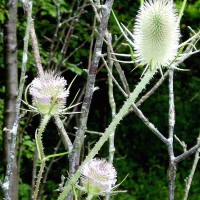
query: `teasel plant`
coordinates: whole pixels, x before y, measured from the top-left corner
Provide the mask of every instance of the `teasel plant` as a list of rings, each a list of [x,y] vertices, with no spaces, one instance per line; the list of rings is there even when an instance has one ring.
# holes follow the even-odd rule
[[[174,200],[174,194],[176,171],[177,163],[194,153],[199,147],[199,143],[179,156],[175,157],[173,149],[174,125],[175,121],[174,108],[173,79],[173,74],[174,70],[186,71],[184,69],[180,69],[177,65],[187,58],[192,55],[199,52],[195,46],[199,39],[200,32],[195,32],[191,29],[193,36],[184,42],[180,43],[180,39],[181,35],[180,30],[180,22],[186,2],[184,0],[181,10],[178,16],[176,9],[174,8],[173,1],[157,0],[150,0],[141,3],[141,6],[136,17],[136,21],[134,26],[133,33],[121,23],[118,22],[117,18],[113,12],[114,17],[118,25],[130,48],[130,54],[119,54],[112,52],[110,58],[115,62],[132,63],[136,64],[136,68],[142,65],[145,68],[141,76],[141,80],[132,93],[129,94],[120,89],[126,98],[127,98],[124,104],[117,114],[115,114],[112,121],[93,148],[86,157],[86,158],[77,170],[73,177],[71,177],[66,186],[61,193],[58,200],[63,200],[69,193],[72,186],[76,184],[82,173],[82,169],[97,153],[116,128],[120,121],[130,112],[130,108],[134,111],[150,130],[168,147],[169,159],[169,199]],[[169,138],[165,137],[143,114],[136,106],[135,102],[139,95],[159,70],[161,75],[160,85],[166,76],[163,72],[166,68],[169,75]],[[132,59],[132,60],[128,62],[115,59],[116,56],[128,57]],[[113,80],[117,84],[110,71],[109,73]],[[95,14],[98,10],[94,8]],[[105,55],[101,55],[103,60]],[[104,62],[104,63],[106,67],[106,62]],[[141,105],[140,102],[137,103]]]
[[[179,15],[173,5],[172,1],[160,0],[162,1],[154,0],[150,0],[142,3],[137,15],[136,18],[133,30],[133,33],[124,25],[118,21],[113,11],[112,13],[123,35],[128,43],[130,50],[130,54],[124,54],[112,53],[116,56],[129,57],[133,60],[129,61],[114,60],[118,62],[127,63],[132,63],[136,65],[136,66],[133,70],[141,66],[145,66],[145,67],[141,76],[141,80],[136,87],[134,91],[135,95],[134,94],[133,103],[137,99],[138,95],[144,90],[146,86],[159,70],[163,78],[163,70],[171,68],[176,69],[182,71],[188,71],[188,69],[181,69],[177,67],[179,61],[184,59],[184,57],[187,57],[199,52],[193,44],[193,50],[186,55],[182,53],[184,48],[190,45],[192,40],[199,37],[200,31],[196,33],[192,31],[194,35],[186,41],[180,44],[179,44],[181,35],[180,30],[180,21],[185,5],[183,1],[182,9]]]
[[[41,114],[41,122],[40,127],[36,130],[35,134],[35,138],[38,154],[39,159],[41,163],[40,168],[36,182],[35,189],[32,199],[36,200],[39,190],[39,188],[45,166],[45,162],[50,158],[61,156],[70,153],[68,152],[61,153],[45,156],[44,152],[44,148],[42,140],[42,136],[49,121],[51,117],[65,116],[67,114],[73,114],[67,111],[81,103],[73,105],[74,99],[69,107],[66,107],[67,98],[69,94],[69,90],[72,84],[76,77],[73,80],[67,89],[66,88],[67,83],[65,79],[53,71],[45,71],[33,80],[28,86],[25,91],[25,101],[22,102],[30,109],[28,111],[32,112],[35,114]],[[28,91],[32,98],[32,105],[28,103],[27,96]],[[75,112],[78,113],[80,112]]]
[[[69,112],[69,110],[77,106],[82,103],[73,104],[79,92],[78,91],[71,103],[67,108],[66,104],[67,102],[67,98],[69,95],[69,91],[71,87],[77,76],[74,77],[67,89],[66,90],[67,81],[57,73],[51,69],[44,71],[43,68],[40,56],[37,39],[34,26],[33,20],[30,16],[29,21],[30,25],[29,30],[32,42],[33,52],[34,57],[38,74],[38,76],[29,84],[25,90],[24,100],[20,100],[29,108],[27,109],[20,108],[26,112],[28,111],[41,116],[41,122],[39,127],[35,133],[35,138],[38,155],[40,162],[40,166],[37,178],[35,183],[35,187],[33,195],[31,198],[35,200],[37,199],[42,178],[43,173],[46,165],[46,161],[52,158],[63,156],[71,152],[72,148],[72,143],[65,131],[64,132],[63,124],[60,118],[69,114],[81,113],[79,112]],[[61,137],[65,147],[69,151],[61,153],[56,153],[51,155],[45,156],[43,143],[42,140],[43,133],[49,121],[53,117],[57,126],[61,133]],[[32,96],[32,105],[28,101],[28,94]],[[24,8],[26,12],[28,2],[24,1]]]
[[[101,22],[99,30],[93,58],[90,70],[88,70],[88,81],[85,98],[87,101],[83,106],[84,114],[80,121],[81,127],[77,132],[75,141],[73,146],[70,140],[66,140],[68,150],[71,154],[72,162],[70,167],[74,170],[66,184],[62,189],[58,199],[60,200],[65,199],[73,187],[76,187],[87,194],[87,200],[91,199],[96,196],[105,196],[109,200],[109,195],[114,193],[116,173],[112,164],[114,154],[110,154],[109,164],[104,160],[99,160],[94,158],[102,146],[115,131],[117,126],[127,113],[132,109],[152,132],[163,142],[167,145],[170,157],[169,180],[169,188],[170,200],[174,200],[175,177],[177,163],[193,153],[200,147],[200,143],[188,150],[179,156],[175,157],[173,151],[173,131],[175,119],[174,113],[173,80],[173,73],[174,69],[181,70],[177,66],[181,61],[198,51],[192,41],[197,41],[199,37],[199,32],[195,33],[191,28],[193,36],[186,41],[180,44],[180,32],[179,23],[181,18],[182,12],[178,15],[172,3],[167,1],[150,0],[145,2],[141,1],[141,7],[137,16],[133,32],[129,31],[127,27],[119,23],[116,17],[115,18],[121,31],[128,43],[131,54],[121,55],[111,52],[110,46],[108,51],[110,54],[109,61],[123,62],[112,58],[117,56],[128,57],[132,59],[130,62],[135,63],[137,67],[144,64],[145,68],[141,77],[141,81],[131,94],[128,89],[125,91],[121,90],[127,100],[117,114],[115,106],[113,106],[112,121],[99,140],[76,171],[75,166],[78,166],[80,154],[77,150],[81,149],[81,143],[84,137],[83,130],[86,126],[87,117],[91,103],[87,104],[89,99],[91,101],[94,90],[95,74],[100,58],[104,61],[104,57],[101,53],[104,35],[109,47],[108,37],[107,24],[113,1],[106,1],[105,5],[94,7],[97,19]],[[41,164],[33,198],[37,199],[39,189],[46,160],[49,158],[66,154],[66,152],[49,156],[45,156],[42,140],[42,135],[51,117],[59,120],[59,117],[71,113],[67,111],[75,105],[66,106],[66,100],[69,94],[70,85],[66,90],[66,81],[58,74],[53,71],[44,71],[42,67],[36,38],[35,34],[33,21],[31,17],[31,10],[26,11],[29,14],[26,37],[31,37],[34,56],[38,73],[38,75],[26,89],[24,104],[28,106],[29,111],[41,115],[41,124],[36,133],[35,139],[39,157]],[[160,71],[162,77],[161,82],[166,77],[162,72],[165,68],[169,69],[170,108],[169,113],[169,139],[162,135],[157,129],[143,114],[136,106],[135,102],[139,95],[157,72]],[[88,167],[90,170],[99,169],[98,165],[103,165],[107,171],[112,171],[112,175],[111,180],[108,185],[108,190],[104,188],[98,179],[106,175],[100,170],[99,174],[95,171],[95,177],[90,177],[88,173]],[[109,82],[114,81],[111,70],[108,65],[110,78]],[[32,97],[32,104],[28,103],[27,98],[28,92]],[[23,56],[23,62],[26,63],[27,59],[27,52]],[[190,47],[188,52],[184,55],[183,50]],[[101,16],[97,15],[102,8]],[[26,40],[26,52],[28,43]],[[89,108],[85,112],[84,108]],[[104,64],[107,64],[105,60]]]
[[[63,110],[65,108],[66,100],[69,94],[69,90],[66,90],[66,81],[62,78],[57,75],[54,75],[53,72],[45,72],[41,75],[40,75],[33,80],[30,85],[29,92],[32,97],[32,106],[28,104],[26,99],[26,105],[35,112],[40,114],[41,116],[41,122],[40,126],[37,131],[36,129],[35,136],[36,143],[38,154],[38,156],[41,162],[39,172],[36,183],[33,199],[37,199],[38,191],[39,191],[39,187],[42,177],[43,172],[45,167],[45,161],[49,158],[44,155],[44,149],[42,141],[42,135],[45,129],[48,122],[52,116],[59,115]]]

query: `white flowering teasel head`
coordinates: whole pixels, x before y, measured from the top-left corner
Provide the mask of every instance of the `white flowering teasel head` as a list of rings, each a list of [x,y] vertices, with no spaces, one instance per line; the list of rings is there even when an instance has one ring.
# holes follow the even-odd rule
[[[94,158],[88,162],[82,167],[81,174],[81,183],[84,189],[84,191],[88,193],[89,194],[96,196],[100,195],[104,195],[104,193],[110,193],[117,180],[117,178],[116,180],[117,175],[116,171],[112,164],[109,163],[105,160]]]
[[[179,47],[180,31],[178,20],[178,16],[175,9],[170,1],[162,0],[147,0],[141,7],[136,17],[136,20],[133,32],[134,43],[135,57],[135,61],[140,65],[147,65],[153,68],[159,68],[165,66],[169,66],[171,62],[175,59]]]
[[[66,98],[68,97],[69,93],[69,92],[66,88],[67,83],[65,79],[56,74],[55,75],[53,71],[47,71],[42,75],[40,75],[33,80],[30,86],[30,87],[29,91],[32,96],[33,106],[35,106],[40,114],[45,115],[45,114],[54,115],[58,115],[62,112],[65,107],[66,103]]]

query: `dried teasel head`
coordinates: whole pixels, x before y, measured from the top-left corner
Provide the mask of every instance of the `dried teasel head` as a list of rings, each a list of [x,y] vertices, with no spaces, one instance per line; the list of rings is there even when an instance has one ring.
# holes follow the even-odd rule
[[[40,75],[33,80],[30,86],[30,87],[29,91],[32,96],[33,104],[37,109],[39,113],[43,115],[47,114],[52,115],[59,115],[65,107],[66,103],[66,98],[68,97],[69,93],[69,92],[66,88],[67,83],[65,79],[57,74],[56,73],[55,75],[53,71],[47,71],[42,75]]]
[[[178,20],[178,16],[175,9],[170,1],[162,0],[147,0],[141,7],[136,17],[136,20],[133,32],[134,43],[135,57],[135,61],[140,65],[146,65],[150,66],[154,68],[159,68],[165,66],[169,66],[171,62],[175,59],[179,47],[180,31]]]
[[[110,193],[112,189],[116,182],[116,180],[117,174],[115,169],[112,164],[109,163],[105,160],[95,158],[85,164],[82,168],[81,173],[81,182],[84,189],[88,194],[97,195],[102,195],[105,193]]]

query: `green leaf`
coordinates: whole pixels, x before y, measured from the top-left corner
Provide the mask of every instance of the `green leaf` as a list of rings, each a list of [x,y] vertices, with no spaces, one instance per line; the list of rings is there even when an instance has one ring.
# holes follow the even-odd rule
[[[70,63],[66,63],[68,69],[73,72],[79,75],[81,75],[83,71],[81,68],[77,67],[77,65]]]
[[[61,152],[63,153],[53,154],[45,157],[44,159],[47,161],[51,158],[56,157],[62,156],[68,154],[70,152]]]

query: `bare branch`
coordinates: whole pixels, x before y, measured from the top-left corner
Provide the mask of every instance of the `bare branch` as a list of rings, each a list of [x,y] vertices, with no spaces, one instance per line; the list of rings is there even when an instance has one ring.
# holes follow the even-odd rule
[[[73,173],[76,171],[78,164],[79,166],[80,154],[80,150],[81,150],[84,138],[84,134],[86,129],[88,116],[92,98],[94,91],[94,86],[96,78],[96,73],[99,62],[101,56],[103,41],[104,36],[107,26],[108,21],[110,14],[110,12],[112,8],[113,0],[107,0],[104,6],[100,25],[99,26],[99,33],[96,42],[91,66],[89,69],[87,82],[84,100],[83,101],[81,112],[82,113],[80,119],[80,126],[78,130],[77,129],[76,137],[74,143],[74,147],[73,151],[71,155],[71,159],[70,173],[74,174]]]
[[[174,162],[177,163],[183,160],[191,155],[197,151],[200,147],[200,143],[197,144],[191,148],[187,151],[176,157],[175,156]]]
[[[187,200],[188,198],[189,191],[190,189],[194,174],[196,170],[197,165],[200,158],[200,147],[196,152],[194,161],[191,172],[189,176],[186,180],[186,185],[184,199],[182,200]],[[199,136],[197,140],[197,144],[200,144],[200,133]]]
[[[60,118],[59,116],[55,116],[54,119],[55,119],[55,123],[61,135],[62,141],[64,145],[66,150],[70,152],[72,151],[73,146],[69,137],[64,127],[63,123]]]
[[[105,60],[103,56],[102,55],[102,59],[104,63],[104,64],[106,67],[108,71],[109,75],[112,79],[118,88],[122,93],[125,97],[129,97],[128,96],[126,93],[121,87],[117,81],[112,74],[112,73],[109,68],[106,61]]]
[[[172,66],[169,70],[169,141],[168,145],[169,163],[168,177],[169,179],[169,200],[174,200],[175,181],[176,175],[176,164],[174,161],[174,157],[173,140],[174,132],[175,118],[175,114],[174,97],[173,80],[174,74],[174,70]]]
[[[16,103],[16,116],[15,121],[13,127],[11,131],[12,137],[10,151],[9,161],[7,165],[5,179],[3,185],[4,196],[5,200],[10,200],[9,193],[9,188],[11,173],[12,173],[13,161],[15,157],[16,138],[17,134],[20,117],[20,112],[21,102],[24,85],[25,80],[26,66],[28,58],[28,51],[29,33],[31,24],[32,6],[32,1],[27,1],[29,2],[25,2],[26,4],[28,16],[27,14],[27,23],[25,35],[24,40],[24,45],[22,61],[22,66],[20,79],[19,90]]]
[[[111,59],[110,60],[111,56],[110,51],[111,50],[109,46],[107,46],[108,61],[108,65],[107,68],[109,73],[108,74],[108,90],[109,102],[111,109],[112,118],[113,120],[116,114],[116,105],[114,97],[113,88],[113,77],[112,73],[113,67],[113,63]],[[109,139],[109,163],[113,163],[115,150],[115,146],[114,142],[115,136],[115,130],[112,131],[114,132],[110,134]],[[107,35],[106,33],[106,39],[110,46],[112,45],[112,35],[108,33]],[[106,198],[106,200],[109,200],[109,194]],[[104,64],[107,65],[107,63]]]
[[[175,134],[174,136],[175,138],[183,148],[183,151],[186,152],[187,150],[187,146],[184,141],[181,141]]]

